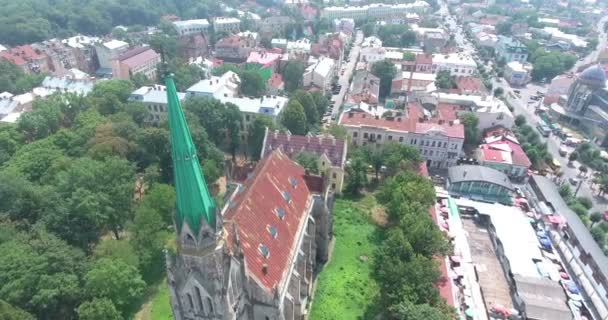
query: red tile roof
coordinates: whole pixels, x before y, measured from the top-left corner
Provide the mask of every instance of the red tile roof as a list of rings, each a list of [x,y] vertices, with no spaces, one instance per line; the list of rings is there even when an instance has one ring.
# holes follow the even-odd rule
[[[325,135],[314,136],[310,135],[304,136],[278,132],[267,131],[265,139],[265,144],[262,151],[262,156],[266,156],[276,149],[280,149],[290,157],[294,157],[300,152],[305,151],[320,155],[324,154],[330,159],[332,166],[343,167],[344,165],[347,147],[346,146],[346,141],[342,139],[337,139],[330,135],[324,136]]]
[[[454,121],[458,119],[458,112],[462,108],[458,105],[443,103],[438,103],[436,110],[437,110],[437,116],[438,120],[441,120],[445,122]]]
[[[432,55],[428,54],[417,54],[415,60],[416,64],[432,64]]]
[[[310,192],[304,178],[305,169],[292,161],[278,149],[263,159],[253,173],[241,187],[241,191],[236,194],[230,201],[224,214],[224,227],[227,234],[228,245],[232,250],[236,250],[235,236],[238,235],[239,246],[243,254],[248,273],[261,287],[271,291],[284,285],[290,264],[297,253],[298,233],[305,228],[307,213],[311,204]],[[266,257],[262,254],[261,245],[269,251]],[[284,212],[284,217],[280,218],[277,210]],[[275,238],[270,230],[276,231]]]
[[[422,134],[426,134],[432,131],[438,131],[443,133],[443,135],[454,138],[459,138],[464,139],[464,126],[461,124],[439,124],[426,122],[422,123],[418,122],[416,125],[416,133]]]
[[[531,167],[531,162],[520,145],[514,142],[507,138],[503,137],[501,140],[495,141],[488,144],[484,144],[480,145],[480,150],[481,150],[484,161],[502,163],[509,163],[509,158],[504,156],[506,154],[501,149],[499,145],[507,145],[511,151],[510,155],[511,159],[510,163],[520,166],[527,167]]]
[[[140,65],[148,62],[151,60],[159,57],[159,54],[153,50],[147,47],[137,47],[127,51],[118,57],[118,60],[122,63],[132,68],[136,67]]]
[[[487,93],[487,89],[480,78],[467,76],[460,76],[456,78],[456,85],[461,94],[466,92],[467,93]]]
[[[30,61],[37,60],[45,58],[45,55],[37,52],[31,45],[23,45],[21,46],[14,47],[0,53],[0,57],[1,57],[17,65],[23,65]]]

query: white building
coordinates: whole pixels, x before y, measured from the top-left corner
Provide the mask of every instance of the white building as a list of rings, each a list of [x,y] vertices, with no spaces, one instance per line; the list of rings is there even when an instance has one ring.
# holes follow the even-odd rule
[[[564,32],[555,27],[545,27],[541,30],[545,33],[551,36],[551,40],[556,41],[564,41],[575,47],[584,48],[587,46],[587,41],[577,35],[564,33]]]
[[[373,47],[382,47],[382,41],[378,38],[374,36],[365,37],[361,45],[362,48]]]
[[[240,80],[239,76],[236,73],[229,71],[220,76],[213,76],[209,79],[205,79],[198,82],[186,90],[188,97],[205,97],[214,98],[220,100],[224,98],[234,97],[238,95]]]
[[[477,65],[473,58],[470,55],[462,53],[451,53],[449,54],[434,54],[432,59],[433,65],[433,71],[438,72],[444,70],[450,71],[451,75],[456,76],[470,76],[474,74],[477,69]]]
[[[129,47],[129,44],[123,41],[117,40],[113,40],[103,43],[99,43],[95,46],[100,68],[105,69],[112,69],[112,61],[118,58],[120,54],[121,54],[127,51]]]
[[[440,93],[431,94],[435,102],[427,101],[433,103],[443,103],[459,105],[465,107],[462,111],[473,111],[479,119],[478,129],[481,131],[497,126],[501,126],[507,128],[511,128],[514,124],[514,115],[505,104],[503,101],[492,96],[463,95],[450,93]]]
[[[283,50],[286,51],[287,49],[288,40],[286,39],[279,38],[275,38],[271,40],[271,47],[274,48],[278,48]]]
[[[375,62],[384,60],[386,57],[386,49],[382,47],[365,47],[367,48],[362,48],[360,51],[360,58],[359,60],[363,62],[373,63]],[[401,54],[401,59],[403,56],[403,54]]]
[[[245,130],[246,130],[258,115],[265,115],[271,117],[276,122],[284,107],[287,103],[289,99],[287,97],[266,95],[260,98],[240,97],[229,97],[218,99],[223,103],[231,103],[237,106],[243,115],[243,123]],[[243,135],[242,138],[245,139],[247,135]]]
[[[532,70],[532,65],[528,63],[523,63],[516,61],[511,61],[505,66],[504,77],[509,84],[519,86],[525,85],[527,83],[532,79],[530,75]]]
[[[370,19],[381,19],[399,16],[404,16],[408,13],[425,13],[431,6],[425,1],[418,0],[412,3],[402,4],[386,4],[378,3],[362,6],[327,7],[322,10],[321,17],[329,19],[351,18],[355,20]]]
[[[203,33],[207,32],[209,27],[209,23],[207,19],[192,19],[194,20],[175,21],[173,23],[177,32],[179,36],[184,36]]]
[[[167,96],[166,87],[161,85],[155,85],[153,86],[144,86],[132,92],[129,98],[129,100],[143,103],[150,113],[149,121],[158,123],[167,119]],[[186,97],[186,93],[177,92],[177,94],[180,101],[183,101]]]
[[[325,57],[321,57],[320,59],[306,69],[303,75],[303,84],[305,87],[316,86],[324,91],[329,88],[330,85],[335,74],[336,65],[334,60],[330,58]]]
[[[286,46],[286,50],[288,54],[292,55],[306,55],[310,53],[311,49],[311,41],[305,38],[295,41],[288,41]]]
[[[236,33],[239,31],[241,21],[239,19],[231,17],[218,17],[213,20],[213,22],[214,32],[219,33],[217,32]]]

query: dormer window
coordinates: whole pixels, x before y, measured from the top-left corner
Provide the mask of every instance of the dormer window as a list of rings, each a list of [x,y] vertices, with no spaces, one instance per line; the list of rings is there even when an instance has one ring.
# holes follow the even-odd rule
[[[269,248],[265,245],[264,244],[260,244],[258,248],[260,253],[264,258],[268,258],[270,253],[269,250]]]
[[[288,178],[290,183],[293,188],[296,188],[297,186],[297,180],[295,178],[291,177]]]
[[[285,215],[286,214],[284,209],[279,207],[280,208],[276,208],[275,211],[278,217],[282,220],[284,219]]]
[[[273,239],[276,239],[278,235],[278,231],[275,226],[269,225],[267,227],[267,231],[269,232]]]
[[[292,201],[291,200],[291,196],[289,192],[285,191],[283,191],[282,194],[283,198],[288,202]]]

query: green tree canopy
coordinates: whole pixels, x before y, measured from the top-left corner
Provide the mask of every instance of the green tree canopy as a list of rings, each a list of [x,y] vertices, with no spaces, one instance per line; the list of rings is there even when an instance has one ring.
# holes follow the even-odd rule
[[[307,171],[313,174],[318,174],[319,172],[319,166],[318,164],[319,158],[316,154],[309,152],[305,151],[301,151],[303,152],[298,153],[295,158],[294,160],[299,164],[304,167]]]
[[[242,94],[247,96],[258,97],[264,94],[266,88],[266,84],[263,77],[255,70],[249,70],[243,71],[240,75],[241,84],[240,85],[240,90]]]
[[[380,97],[384,98],[390,94],[391,89],[391,85],[393,78],[397,75],[397,70],[395,66],[391,61],[387,60],[375,62],[372,66],[371,73],[380,78]]]
[[[285,107],[282,113],[281,122],[291,133],[299,135],[303,135],[307,133],[307,120],[305,112],[303,107],[299,101],[295,99],[291,99]]]
[[[284,69],[282,73],[286,91],[291,92],[295,91],[301,86],[302,82],[302,77],[305,70],[305,65],[299,61],[295,60],[293,61],[289,61]]]
[[[92,300],[85,302],[78,307],[77,312],[78,316],[80,320],[119,320],[123,319],[123,318],[110,299],[104,298],[96,298]]]
[[[438,88],[443,89],[452,89],[456,88],[456,84],[455,77],[452,76],[449,70],[442,70],[438,72],[436,77],[435,84]]]
[[[276,126],[272,118],[266,115],[258,115],[254,120],[251,125],[249,130],[248,143],[250,151],[252,158],[256,160],[260,158],[263,145],[266,128],[270,131],[276,130]]]
[[[465,144],[472,146],[476,146],[479,141],[480,137],[479,129],[478,128],[479,120],[475,113],[467,112],[460,115],[460,120],[464,126],[465,134]]]

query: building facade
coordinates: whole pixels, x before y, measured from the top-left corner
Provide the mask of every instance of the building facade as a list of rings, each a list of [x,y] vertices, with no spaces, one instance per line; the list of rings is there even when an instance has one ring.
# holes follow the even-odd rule
[[[330,58],[323,57],[313,64],[308,67],[305,71],[303,75],[303,86],[308,87],[314,86],[320,89],[324,92],[329,88],[336,73],[336,65],[334,60]]]
[[[167,118],[167,104],[168,106],[166,87],[161,85],[155,85],[153,86],[144,86],[132,92],[129,98],[129,100],[143,103],[150,113],[150,117],[147,121],[155,123],[159,123],[165,121]],[[186,97],[186,93],[177,92],[177,97],[181,103]]]
[[[213,20],[213,22],[214,32],[218,33],[219,32],[227,33],[230,34],[239,32],[240,26],[240,20],[236,18],[230,17],[218,17]]]
[[[173,23],[177,33],[180,37],[185,36],[207,33],[209,27],[209,23],[207,19],[192,19],[194,20],[175,21]]]
[[[451,75],[456,76],[470,76],[474,74],[477,70],[477,65],[473,58],[470,55],[461,53],[451,53],[447,54],[434,54],[432,58],[433,66],[433,72],[446,71],[450,71]]]
[[[518,86],[522,86],[528,83],[531,79],[531,75],[532,67],[530,64],[524,63],[517,61],[514,61],[507,63],[504,73],[504,77],[507,82],[512,85]]]
[[[158,65],[161,61],[161,56],[149,47],[136,47],[125,52],[112,61],[112,74],[114,78],[127,80],[136,75],[142,75],[151,80],[156,79]]]
[[[448,168],[448,178],[446,182],[446,188],[451,195],[458,196],[489,202],[499,202],[505,204],[512,204],[511,195],[514,189],[507,175],[497,170],[488,167],[476,165],[459,165]]]
[[[514,61],[523,62],[527,62],[528,52],[526,45],[517,40],[510,37],[498,36],[498,41],[496,45],[496,54],[501,58],[505,59],[507,63]]]
[[[170,291],[170,302],[175,320],[222,319],[300,319],[306,311],[312,290],[316,263],[327,259],[327,250],[330,239],[331,217],[327,193],[319,192],[308,185],[305,170],[278,150],[265,157],[245,182],[236,184],[226,199],[226,205],[220,209],[208,190],[171,76],[166,78],[169,106],[169,119],[173,165],[176,189],[175,225],[177,233],[177,247],[174,253],[167,252],[167,281]]]

